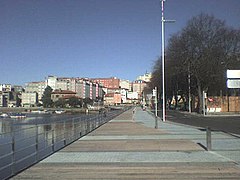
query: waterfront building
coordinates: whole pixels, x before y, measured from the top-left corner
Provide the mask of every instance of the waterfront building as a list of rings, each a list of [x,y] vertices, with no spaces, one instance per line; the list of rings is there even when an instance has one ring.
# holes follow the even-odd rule
[[[91,83],[92,85],[91,90],[93,90],[89,93],[92,94],[91,96],[94,101],[96,98],[96,84],[95,83]]]
[[[46,86],[46,82],[42,81],[38,82],[30,82],[25,85],[25,92],[29,92],[29,93],[33,92],[37,92],[38,94],[38,101],[40,102],[44,93],[45,89],[47,85]]]
[[[152,74],[147,72],[143,75],[141,75],[137,77],[137,80],[140,80],[146,82],[150,82],[152,77]]]
[[[37,106],[38,100],[38,93],[36,92],[23,92],[22,95],[22,107],[33,107]]]
[[[128,80],[120,80],[120,88],[123,89],[130,90],[131,92],[131,82]]]
[[[76,85],[76,96],[77,96],[83,99],[85,98],[85,81],[83,79],[77,78]]]
[[[48,86],[49,86],[54,90],[63,90],[75,92],[78,97],[83,99],[88,98],[94,100],[97,98],[102,98],[103,96],[103,86],[97,83],[85,78],[70,78],[64,77],[48,76],[46,81]]]
[[[0,91],[5,92],[10,92],[12,88],[11,84],[0,84]]]
[[[7,99],[6,95],[2,92],[0,92],[0,107],[7,107]]]
[[[104,97],[104,104],[107,105],[118,105],[122,103],[121,96],[121,94],[119,93],[109,93],[108,95],[107,93]]]
[[[49,76],[46,78],[46,82],[47,86],[50,86],[54,91],[56,89],[57,77],[55,76]]]
[[[95,84],[96,88],[96,99],[99,99],[100,95],[99,97],[99,93],[100,87],[98,83]]]
[[[127,103],[127,96],[128,90],[124,89],[121,89],[120,95],[121,94],[122,103]]]
[[[128,92],[127,95],[127,99],[133,100],[137,100],[138,98],[138,93],[136,92]]]
[[[120,93],[121,92],[121,88],[108,88],[107,90],[107,94],[114,93]]]
[[[89,81],[85,81],[84,85],[85,87],[85,92],[84,90],[85,95],[84,93],[84,98],[90,98],[90,82]]]
[[[76,92],[76,85],[77,79],[75,78],[59,77],[56,79],[56,87],[54,88],[58,89],[67,90],[71,91]]]
[[[147,87],[147,83],[146,82],[141,80],[136,80],[138,81],[134,81],[132,84],[132,90],[133,92],[137,92],[139,97],[137,98],[140,99],[141,99],[142,93],[145,87]]]
[[[53,102],[55,102],[62,98],[67,99],[65,98],[76,97],[76,92],[65,90],[54,90],[51,95],[51,98]]]
[[[92,99],[93,99],[93,86],[92,82],[89,82],[89,98]]]
[[[135,103],[133,104],[138,103],[140,102],[139,98],[139,94],[136,92],[128,92],[127,95],[127,102],[125,103]]]
[[[96,83],[100,84],[105,87],[110,89],[113,88],[119,88],[120,86],[120,79],[119,79],[115,77],[112,77],[108,78],[95,78],[89,79],[92,81]]]
[[[14,99],[13,92],[11,91],[0,91],[1,99],[0,98],[1,103],[0,101],[0,107],[9,107],[10,103],[11,105],[10,101],[14,101]]]
[[[0,87],[0,107],[15,107],[20,105],[19,97],[21,94],[21,93],[23,90],[22,86],[13,86],[10,84],[1,84]]]
[[[65,79],[61,78],[57,78],[56,81],[55,89],[54,90],[58,89],[65,90],[70,90],[68,89],[69,85],[69,82]]]
[[[13,85],[12,87],[12,91],[16,93],[22,93],[23,91],[23,87],[18,85]]]
[[[78,96],[84,99],[85,98],[89,98],[93,100],[100,99],[104,98],[103,97],[103,86],[97,83],[92,82],[87,79],[78,79],[76,83],[76,92]]]
[[[98,91],[97,89],[98,92],[96,92],[96,95],[98,99],[102,99],[104,96],[105,92],[103,86],[99,84],[97,84],[98,88],[97,87]]]

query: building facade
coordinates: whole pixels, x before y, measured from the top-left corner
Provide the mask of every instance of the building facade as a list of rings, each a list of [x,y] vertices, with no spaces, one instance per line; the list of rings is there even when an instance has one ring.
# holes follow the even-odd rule
[[[0,92],[0,107],[7,107],[8,103],[7,105],[7,99],[6,95],[2,92]]]
[[[62,98],[66,98],[64,99],[72,97],[76,97],[76,92],[65,90],[54,90],[51,95],[51,98],[53,102],[55,102]]]
[[[88,98],[95,100],[98,98],[103,98],[103,86],[96,82],[94,82],[88,79],[82,78],[68,78],[64,77],[48,76],[47,80],[46,81],[48,86],[49,86],[54,90],[63,90],[75,92],[78,97],[83,99]]]
[[[120,87],[121,89],[125,89],[131,91],[132,89],[131,82],[128,80],[120,80]]]
[[[112,78],[94,78],[89,80],[93,80],[92,81],[99,84],[107,88],[119,88],[120,86],[120,79],[119,79],[115,77],[110,77]]]
[[[46,82],[42,81],[38,82],[30,82],[26,84],[25,88],[25,92],[29,92],[29,93],[33,92],[37,92],[38,94],[38,101],[40,102],[44,93],[45,89],[47,85],[46,86]]]
[[[132,83],[132,90],[133,92],[137,92],[139,97],[138,98],[140,99],[142,95],[142,93],[145,87],[147,87],[147,83],[146,82],[141,80],[138,80]]]
[[[37,106],[38,100],[38,93],[36,92],[23,92],[22,95],[22,107],[33,107]]]
[[[104,98],[104,104],[107,105],[118,105],[122,103],[121,94],[119,93],[108,93],[110,94],[106,94]]]
[[[12,88],[11,84],[0,84],[0,91],[5,92],[10,92]]]
[[[48,76],[46,79],[46,85],[51,87],[53,90],[57,89],[56,85],[57,87],[57,77],[55,76]]]
[[[140,80],[146,82],[150,82],[152,77],[152,74],[151,73],[147,73],[147,72],[143,75],[141,75],[137,77],[137,80]]]

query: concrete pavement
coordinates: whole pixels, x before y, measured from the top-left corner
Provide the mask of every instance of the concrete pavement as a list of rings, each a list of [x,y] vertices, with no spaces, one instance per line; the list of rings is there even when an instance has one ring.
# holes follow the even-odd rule
[[[240,139],[220,132],[212,132],[212,151],[207,151],[203,148],[206,146],[206,133],[203,129],[166,122],[158,121],[159,128],[155,129],[155,120],[153,116],[147,112],[137,108],[134,116],[131,110],[127,111],[84,137],[76,141],[37,164],[17,175],[12,179],[240,179]]]

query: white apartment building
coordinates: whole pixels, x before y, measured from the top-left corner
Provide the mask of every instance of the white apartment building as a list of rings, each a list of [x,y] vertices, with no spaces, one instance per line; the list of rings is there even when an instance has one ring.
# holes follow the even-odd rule
[[[126,89],[131,91],[131,82],[128,80],[120,80],[120,85],[121,89]]]
[[[1,92],[0,93],[0,107],[7,107],[7,99],[5,95]]]
[[[56,82],[56,86],[55,89],[67,90],[71,91],[76,92],[76,84],[77,80],[76,78],[72,78],[60,77],[61,78],[57,78]]]
[[[146,82],[150,82],[151,80],[152,74],[151,73],[147,73],[147,72],[143,75],[141,75],[137,77],[137,80],[145,81]]]
[[[47,86],[46,83],[47,82],[41,81],[39,82],[30,82],[26,84],[25,88],[25,92],[29,92],[29,93],[33,92],[37,92],[38,94],[38,101],[41,101],[41,99],[45,90],[46,86]]]
[[[128,92],[127,95],[127,99],[133,100],[137,100],[138,98],[138,93],[136,92]]]
[[[131,91],[136,92],[139,94],[139,98],[141,98],[142,93],[145,87],[147,87],[147,86],[146,82],[145,82],[141,80],[138,80],[132,83],[132,88],[133,90]]]
[[[57,77],[55,76],[48,76],[46,79],[46,84],[52,88],[53,90],[57,90],[58,89],[71,91],[76,92],[76,96],[77,96],[84,99],[85,98],[89,98],[94,100],[99,97],[103,97],[103,87],[97,83],[95,83],[89,80],[90,79],[76,78]]]
[[[122,103],[127,103],[127,95],[128,91],[125,89],[121,89],[120,95],[121,94]]]
[[[11,84],[0,84],[0,91],[3,91],[1,92],[5,91],[10,92],[12,87]]]
[[[38,93],[36,92],[23,92],[22,95],[22,106],[25,107],[33,107],[37,105],[38,101]]]
[[[59,89],[63,90],[67,90],[71,91],[76,92],[76,83],[77,79],[75,78],[58,77],[54,76],[48,76],[46,79],[46,84],[52,88],[54,90]]]
[[[57,82],[57,77],[55,76],[48,76],[46,80],[47,87],[48,86],[49,86],[54,90],[58,88],[56,86]],[[63,90],[65,90],[64,88]]]

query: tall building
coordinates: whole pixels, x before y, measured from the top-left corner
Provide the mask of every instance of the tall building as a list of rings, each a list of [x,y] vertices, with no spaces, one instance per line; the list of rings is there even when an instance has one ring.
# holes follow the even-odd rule
[[[46,79],[46,84],[52,88],[54,90],[58,89],[65,90],[74,91],[75,93],[76,89],[76,84],[77,78],[60,77],[52,76],[48,76]]]
[[[109,93],[105,95],[104,100],[104,104],[107,105],[117,105],[122,103],[121,94],[119,93]]]
[[[7,107],[8,103],[8,99],[7,95],[3,92],[0,91],[0,107]]]
[[[46,81],[47,86],[50,86],[53,90],[57,89],[56,85],[57,81],[57,77],[55,76],[48,76],[46,80]]]
[[[41,101],[43,94],[47,85],[46,86],[46,82],[42,81],[38,82],[30,82],[26,84],[25,88],[25,92],[31,93],[36,92],[38,95],[38,101]]]
[[[104,97],[103,96],[103,89],[102,85],[99,84],[88,79],[80,78],[70,78],[64,77],[48,76],[46,80],[47,85],[51,87],[54,90],[62,90],[75,92],[78,97],[83,99],[88,98],[95,100],[95,99]]]
[[[11,84],[0,84],[0,91],[1,91],[4,92],[2,91],[9,92],[10,92],[12,87]]]
[[[52,98],[53,102],[55,102],[60,99],[63,98],[67,99],[71,97],[76,97],[76,93],[72,91],[66,90],[54,90],[51,95],[51,100]]]
[[[13,91],[17,93],[22,93],[23,91],[23,87],[18,85],[14,85],[12,88],[12,92]]]
[[[152,74],[147,72],[143,75],[141,75],[137,77],[137,80],[145,81],[146,82],[150,82],[151,80]]]
[[[77,96],[83,99],[85,98],[85,81],[83,79],[79,79],[78,77],[76,84],[76,96]]]
[[[121,89],[121,93],[120,91],[121,95],[122,103],[127,103],[127,95],[128,91],[125,89]]]
[[[58,79],[57,77],[55,89],[69,90],[70,91],[76,92],[76,85],[77,79],[75,78],[59,77]]]
[[[115,89],[120,87],[120,79],[119,79],[115,77],[110,77],[112,78],[95,78],[89,79],[96,83],[100,84],[105,87],[108,88],[113,89],[111,88],[115,88]]]
[[[131,90],[131,84],[129,80],[120,80],[120,88],[122,89]]]
[[[134,81],[132,84],[132,86],[133,92],[137,92],[139,96],[140,99],[142,94],[142,93],[144,89],[147,85],[147,83],[146,82],[141,80],[136,80],[138,81]]]
[[[22,106],[25,107],[33,107],[37,105],[38,101],[38,93],[36,92],[23,92],[22,95]]]

